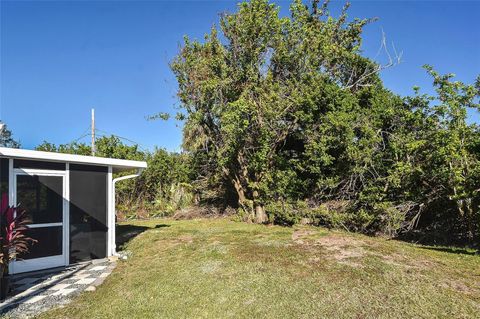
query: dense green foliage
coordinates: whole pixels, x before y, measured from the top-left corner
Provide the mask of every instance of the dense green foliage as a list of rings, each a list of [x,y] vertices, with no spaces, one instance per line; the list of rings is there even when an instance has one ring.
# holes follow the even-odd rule
[[[148,153],[145,160],[147,161],[148,167],[142,175],[134,181],[134,189],[130,189],[126,188],[120,196],[126,199],[125,204],[125,212],[130,211],[135,216],[139,212],[132,208],[137,208],[144,210],[145,216],[164,216],[173,214],[176,210],[192,205],[194,200],[194,190],[190,182],[190,176],[191,172],[188,156],[183,154],[170,153],[162,149],[157,149],[152,153]]]
[[[140,151],[137,145],[127,145],[115,136],[96,138],[96,156],[133,160],[144,160],[148,162],[148,167],[139,178],[126,180],[117,184],[116,189],[117,212],[120,218],[125,218],[163,216],[171,214],[178,209],[191,205],[193,201],[193,190],[190,184],[190,174],[189,156],[168,152],[162,149],[156,149],[152,152]],[[44,142],[35,149],[44,151],[68,153],[82,155],[91,155],[91,147],[84,143],[75,143],[62,144],[57,146],[51,143]],[[130,174],[126,172],[122,174]]]
[[[259,222],[271,221],[290,225],[301,220],[359,231],[392,235],[419,227],[426,229],[431,228],[472,241],[480,226],[480,128],[466,123],[467,108],[478,109],[479,81],[476,86],[453,81],[451,75],[439,75],[429,66],[425,66],[433,79],[436,96],[419,94],[419,88],[412,97],[399,97],[384,87],[378,76],[380,65],[360,55],[362,28],[372,20],[347,19],[347,4],[339,17],[329,15],[327,2],[321,6],[315,0],[309,9],[299,0],[292,2],[289,17],[280,17],[278,7],[265,0],[254,0],[240,4],[237,13],[222,15],[219,28],[214,27],[202,42],[186,39],[172,65],[179,84],[178,95],[183,107],[180,117],[185,119],[184,134],[184,148],[193,156],[194,170],[202,190],[234,203],[244,214]]]

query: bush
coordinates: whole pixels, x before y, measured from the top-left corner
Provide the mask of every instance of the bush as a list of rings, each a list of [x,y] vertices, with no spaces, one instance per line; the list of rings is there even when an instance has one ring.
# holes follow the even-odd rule
[[[169,190],[166,194],[160,193],[158,195],[153,202],[151,210],[151,217],[157,217],[170,216],[174,214],[177,210],[185,208],[193,204],[194,195],[192,191],[192,185],[185,183],[176,183],[171,185]]]
[[[288,201],[276,201],[265,206],[269,217],[269,221],[274,224],[290,226],[300,223],[322,226],[330,228],[339,228],[351,231],[392,236],[397,235],[400,230],[404,228],[407,223],[407,215],[399,208],[388,202],[384,202],[376,204],[371,208],[359,208],[348,201],[331,201],[323,203],[319,205],[314,205],[304,201],[286,202]]]
[[[299,223],[302,218],[305,214],[307,206],[304,202],[300,202],[290,203],[282,201],[277,201],[271,203],[266,206],[266,210],[270,223],[289,226]]]

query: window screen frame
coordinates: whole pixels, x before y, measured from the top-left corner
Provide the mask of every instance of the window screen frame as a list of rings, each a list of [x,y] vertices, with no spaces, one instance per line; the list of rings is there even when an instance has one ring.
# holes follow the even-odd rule
[[[62,171],[58,170],[33,169],[23,168],[13,168],[13,159],[10,159],[10,183],[9,187],[11,191],[11,204],[16,206],[17,196],[17,180],[16,176],[21,175],[59,176],[63,178],[63,220],[61,224],[62,228],[62,255],[44,257],[15,261],[11,261],[9,269],[12,274],[61,266],[65,266],[69,264],[69,244],[68,235],[70,231],[69,222],[69,171],[69,166],[66,162],[66,169]],[[59,226],[58,223],[46,223],[42,226],[52,227]]]

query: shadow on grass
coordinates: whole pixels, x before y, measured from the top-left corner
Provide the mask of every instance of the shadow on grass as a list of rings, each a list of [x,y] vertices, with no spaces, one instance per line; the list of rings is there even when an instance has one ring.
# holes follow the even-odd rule
[[[452,247],[445,247],[425,246],[420,246],[419,248],[428,250],[432,250],[442,252],[452,253],[457,254],[474,255],[478,255],[479,253],[480,252],[473,249],[469,249]]]
[[[116,246],[121,249],[124,245],[137,236],[143,232],[149,229],[155,229],[167,227],[170,227],[170,225],[164,224],[158,224],[153,227],[141,226],[137,225],[125,224],[116,224]]]
[[[458,254],[475,255],[480,248],[480,242],[477,241],[472,243],[468,242],[464,233],[457,232],[457,233],[434,230],[415,230],[402,234],[395,238],[395,240],[421,245],[420,248],[425,249]]]

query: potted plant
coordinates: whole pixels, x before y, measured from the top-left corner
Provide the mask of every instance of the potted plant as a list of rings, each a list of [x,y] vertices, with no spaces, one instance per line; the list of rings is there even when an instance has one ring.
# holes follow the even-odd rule
[[[8,206],[7,202],[6,193],[2,198],[0,210],[0,300],[4,300],[9,292],[10,288],[9,267],[9,262],[17,258],[19,254],[28,252],[28,246],[32,243],[37,241],[25,235],[25,232],[28,228],[28,224],[30,221],[25,211],[18,207]]]

